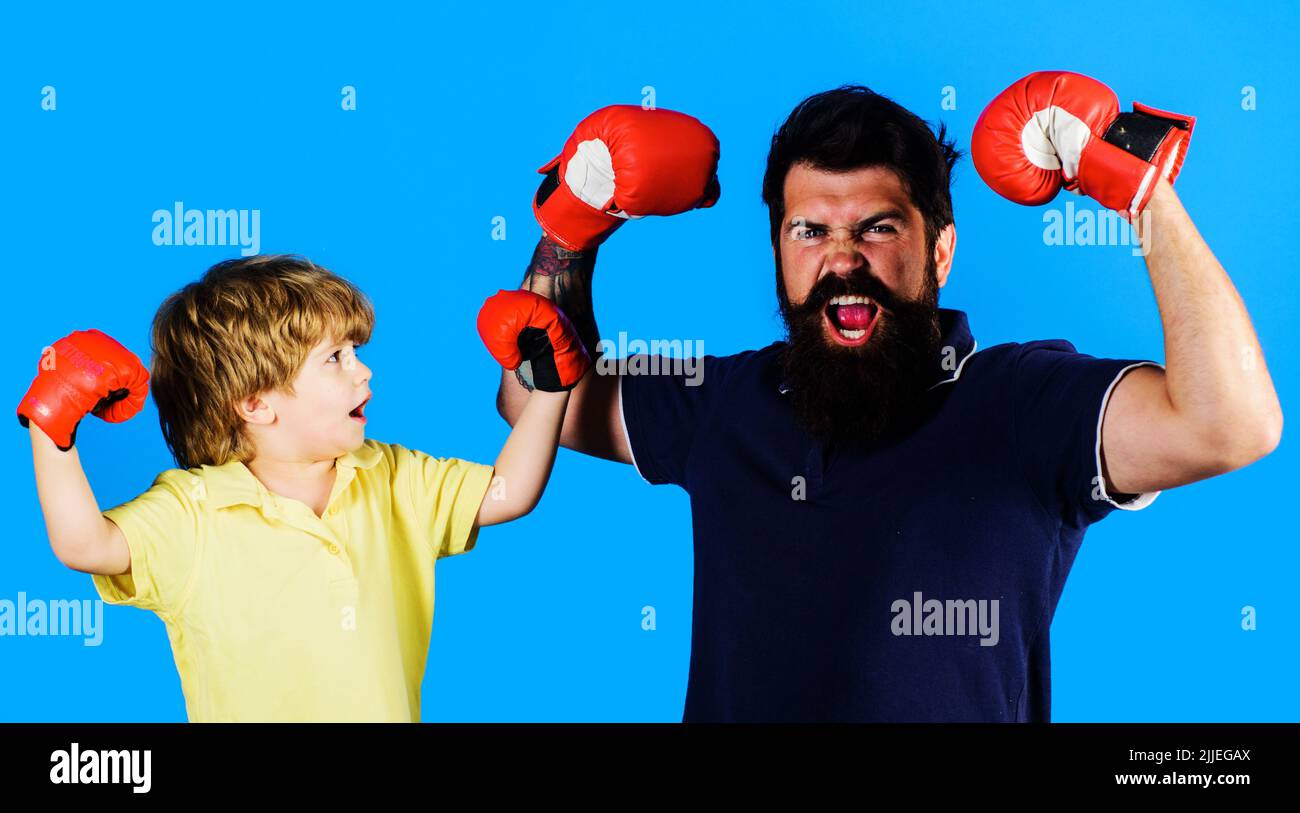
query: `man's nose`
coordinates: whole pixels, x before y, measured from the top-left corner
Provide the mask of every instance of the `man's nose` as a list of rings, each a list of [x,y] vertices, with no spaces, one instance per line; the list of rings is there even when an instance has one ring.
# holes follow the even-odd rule
[[[828,270],[833,273],[844,275],[857,270],[865,264],[865,259],[852,234],[844,235],[849,230],[837,230],[840,234],[829,242],[828,253],[826,264]]]

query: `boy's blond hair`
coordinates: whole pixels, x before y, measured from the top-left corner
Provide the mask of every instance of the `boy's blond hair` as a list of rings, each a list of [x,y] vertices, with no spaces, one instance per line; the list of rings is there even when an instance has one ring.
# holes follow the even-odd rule
[[[216,263],[201,278],[168,297],[160,307],[153,322],[151,385],[166,443],[181,468],[250,460],[255,452],[235,405],[248,396],[276,390],[292,391],[291,384],[314,346],[323,340],[350,340],[358,346],[368,341],[374,324],[373,308],[365,295],[348,281],[298,255],[259,255]]]

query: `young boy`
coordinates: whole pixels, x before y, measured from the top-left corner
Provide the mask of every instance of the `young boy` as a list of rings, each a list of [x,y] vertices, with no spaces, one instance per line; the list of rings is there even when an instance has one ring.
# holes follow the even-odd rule
[[[45,351],[36,380],[18,408],[19,419],[30,428],[38,492],[53,550],[64,565],[89,574],[104,601],[152,610],[165,622],[191,721],[417,721],[433,613],[435,560],[472,549],[480,528],[528,514],[540,498],[553,464],[569,393],[591,364],[568,321],[548,300],[520,290],[490,297],[479,316],[479,331],[495,356],[511,369],[527,361],[541,381],[493,466],[440,457],[364,438],[371,371],[355,353],[371,336],[374,314],[365,296],[349,282],[298,256],[282,255],[223,261],[163,303],[153,323],[153,389],[165,440],[180,467],[162,472],[143,495],[101,514],[73,446],[77,424],[88,411],[110,421],[126,420],[143,406],[149,375],[131,352],[97,330],[76,332]]]

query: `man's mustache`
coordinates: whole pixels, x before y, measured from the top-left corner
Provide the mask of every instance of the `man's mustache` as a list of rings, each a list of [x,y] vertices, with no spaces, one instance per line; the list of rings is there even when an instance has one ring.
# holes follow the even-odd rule
[[[898,297],[878,278],[868,273],[856,273],[848,277],[837,275],[827,276],[818,281],[803,303],[794,308],[801,313],[820,312],[835,296],[863,296],[870,299],[887,312],[897,310]]]

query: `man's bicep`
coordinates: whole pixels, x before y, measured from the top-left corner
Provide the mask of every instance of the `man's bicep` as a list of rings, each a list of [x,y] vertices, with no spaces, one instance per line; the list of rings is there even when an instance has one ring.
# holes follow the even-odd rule
[[[1153,492],[1184,485],[1224,473],[1224,469],[1216,464],[1216,450],[1208,448],[1200,434],[1177,413],[1168,397],[1164,370],[1150,365],[1132,368],[1117,383],[1108,402],[1102,429],[1102,453],[1108,482],[1118,491],[1129,493]]]
[[[579,386],[583,390],[570,400],[562,430],[560,444],[566,448],[593,456],[628,464],[632,462],[624,431],[621,411],[620,376],[615,370],[603,375],[594,368]]]
[[[593,456],[625,463],[632,463],[622,427],[619,394],[619,376],[616,369],[604,375],[594,367],[574,389],[571,395],[561,430],[560,445],[568,449]],[[497,400],[498,411],[512,427],[530,397],[530,392],[519,383],[513,371],[505,371],[501,382]]]

